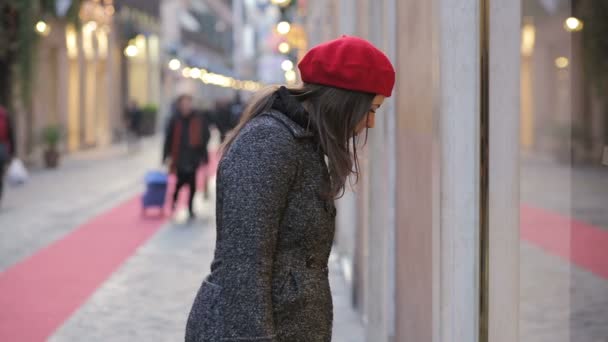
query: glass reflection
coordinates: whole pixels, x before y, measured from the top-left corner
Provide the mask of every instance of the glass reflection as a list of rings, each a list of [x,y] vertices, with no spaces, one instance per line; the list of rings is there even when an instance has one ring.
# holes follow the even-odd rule
[[[608,144],[608,2],[601,0],[524,0],[522,17],[520,142],[521,146],[521,313],[520,329],[521,342],[547,341],[608,341],[608,165],[603,164],[604,152]]]

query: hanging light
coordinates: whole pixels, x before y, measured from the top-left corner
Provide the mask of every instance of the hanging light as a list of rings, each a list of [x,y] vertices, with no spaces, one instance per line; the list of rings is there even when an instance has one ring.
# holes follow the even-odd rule
[[[35,28],[38,33],[44,36],[48,36],[50,32],[50,26],[44,21],[41,20],[36,23]]]
[[[536,33],[535,28],[533,24],[525,24],[522,29],[521,48],[521,52],[523,56],[528,57],[532,56],[534,51]]]
[[[583,26],[583,22],[579,19],[575,17],[570,17],[566,19],[564,23],[564,27],[567,31],[572,32],[577,32],[582,30],[584,25]]]
[[[568,67],[569,65],[569,59],[566,57],[558,57],[555,61],[555,63],[556,67],[560,69],[564,69]]]
[[[291,26],[289,22],[286,21],[282,21],[277,24],[277,32],[282,35],[284,35],[288,34],[291,30]]]

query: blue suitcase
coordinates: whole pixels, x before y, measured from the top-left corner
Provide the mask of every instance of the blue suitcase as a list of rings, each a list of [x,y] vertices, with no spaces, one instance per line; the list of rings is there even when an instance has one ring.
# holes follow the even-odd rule
[[[159,171],[149,171],[145,176],[145,182],[146,188],[144,193],[142,197],[142,213],[145,213],[146,209],[153,207],[159,208],[161,210],[161,214],[163,213],[163,209],[165,205],[165,201],[167,193],[168,180],[168,176],[165,172]]]

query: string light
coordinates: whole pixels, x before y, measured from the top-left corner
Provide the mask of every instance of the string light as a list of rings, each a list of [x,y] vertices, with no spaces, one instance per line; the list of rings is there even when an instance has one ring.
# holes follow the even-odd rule
[[[277,23],[277,32],[282,35],[284,35],[288,34],[291,30],[291,24],[285,21],[284,21]]]
[[[260,82],[236,80],[232,77],[230,77],[223,75],[209,72],[205,69],[193,68],[186,66],[182,70],[182,76],[185,78],[197,79],[206,84],[218,86],[226,88],[231,88],[237,90],[255,91],[260,90],[263,86]],[[177,59],[173,59],[169,61],[169,68],[172,70],[178,70],[182,63]]]
[[[297,77],[295,71],[291,70],[285,72],[285,78],[288,83],[291,84],[295,83]]]
[[[281,65],[282,69],[287,72],[288,71],[292,71],[294,67],[294,65],[292,61],[290,60],[284,60]]]
[[[290,52],[291,47],[290,46],[287,42],[283,42],[279,44],[278,49],[282,54],[286,54]]]
[[[196,79],[200,78],[202,74],[200,69],[196,68],[192,68],[190,72],[190,77],[194,79]]]
[[[170,70],[177,71],[181,66],[181,62],[177,59],[173,58],[175,59],[171,59],[168,64]]]

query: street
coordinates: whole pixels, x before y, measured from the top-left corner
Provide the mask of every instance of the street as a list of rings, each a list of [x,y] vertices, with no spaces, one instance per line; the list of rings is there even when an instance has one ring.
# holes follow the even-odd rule
[[[138,197],[143,189],[142,179],[144,172],[159,165],[159,140],[149,139],[140,153],[127,156],[123,146],[115,146],[102,151],[76,153],[65,160],[61,171],[35,171],[27,185],[9,188],[0,215],[0,305],[0,341],[78,341],[86,337],[86,341],[183,341],[185,323],[193,298],[209,268],[214,247],[214,204],[213,186],[209,200],[204,200],[202,194],[196,196],[197,221],[187,223],[184,211],[172,218],[141,217]],[[332,261],[330,271],[335,311],[334,341],[352,342],[363,341],[363,329],[350,304],[350,295],[336,263]]]

